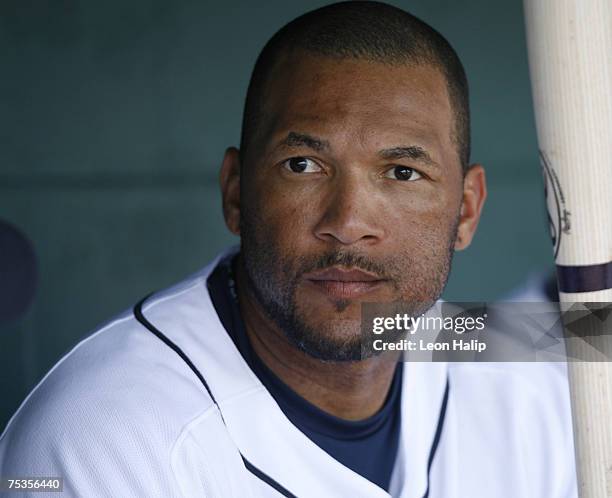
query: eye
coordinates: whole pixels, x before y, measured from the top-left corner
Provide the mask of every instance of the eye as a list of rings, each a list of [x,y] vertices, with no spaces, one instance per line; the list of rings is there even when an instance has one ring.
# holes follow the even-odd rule
[[[314,161],[310,159],[303,157],[294,157],[287,160],[283,163],[283,167],[288,170],[294,173],[315,173],[321,171],[322,168]]]
[[[385,177],[395,179],[401,181],[414,181],[423,177],[418,171],[406,166],[399,165],[391,168],[385,172]]]

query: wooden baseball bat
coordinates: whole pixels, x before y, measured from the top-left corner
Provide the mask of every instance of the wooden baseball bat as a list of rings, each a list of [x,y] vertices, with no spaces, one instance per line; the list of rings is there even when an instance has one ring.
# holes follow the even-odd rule
[[[561,303],[595,302],[610,303],[612,299],[612,0],[524,0],[530,72],[541,160],[545,179],[547,203],[557,269]],[[608,337],[602,337],[602,346],[609,349],[598,359],[607,361],[570,361],[568,367],[579,494],[581,498],[612,498],[612,367],[609,342],[611,330],[607,330]],[[589,346],[584,341],[568,342],[568,356],[584,356]]]

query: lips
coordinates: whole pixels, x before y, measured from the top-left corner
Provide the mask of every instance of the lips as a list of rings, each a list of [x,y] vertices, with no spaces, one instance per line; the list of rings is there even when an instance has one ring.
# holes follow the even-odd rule
[[[304,278],[318,290],[332,298],[343,299],[347,299],[356,298],[372,292],[378,288],[385,280],[377,275],[358,269],[348,269],[340,267],[332,267],[326,269],[305,274]]]

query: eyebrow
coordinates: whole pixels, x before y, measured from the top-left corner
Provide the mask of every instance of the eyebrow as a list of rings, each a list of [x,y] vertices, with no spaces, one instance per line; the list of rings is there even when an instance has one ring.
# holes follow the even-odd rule
[[[431,166],[439,167],[438,163],[434,161],[426,150],[419,146],[412,145],[410,146],[401,146],[384,149],[378,152],[378,155],[385,160],[412,159]],[[279,142],[278,147],[282,146],[293,147],[306,147],[314,150],[318,152],[322,151],[326,151],[330,149],[330,142],[304,133],[290,131],[284,139]]]
[[[382,150],[379,152],[379,156],[387,160],[405,159],[406,158],[416,160],[429,165],[439,167],[438,163],[434,161],[426,150],[418,146],[400,146]]]
[[[298,147],[300,146],[309,148],[318,151],[329,150],[330,146],[329,142],[307,134],[292,131],[281,141],[279,142],[278,146]]]

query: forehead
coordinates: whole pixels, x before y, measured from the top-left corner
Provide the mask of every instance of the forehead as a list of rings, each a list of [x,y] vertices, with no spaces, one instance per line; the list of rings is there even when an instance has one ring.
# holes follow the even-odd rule
[[[278,63],[272,72],[266,91],[264,113],[267,117],[266,138],[270,141],[289,130],[293,130],[316,133],[332,141],[369,146],[377,146],[390,141],[401,143],[407,140],[421,143],[429,148],[439,149],[439,154],[444,154],[446,149],[454,149],[452,138],[453,116],[445,78],[439,69],[430,65],[387,64],[353,59],[338,59],[305,55],[294,55]]]

